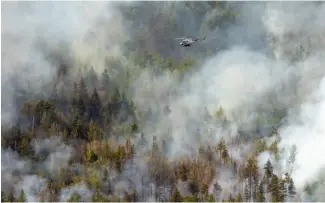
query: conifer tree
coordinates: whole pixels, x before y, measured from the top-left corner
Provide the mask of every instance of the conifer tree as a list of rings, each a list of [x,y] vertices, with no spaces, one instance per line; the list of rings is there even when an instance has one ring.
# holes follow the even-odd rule
[[[182,197],[180,193],[180,192],[177,187],[175,187],[171,197],[170,202],[182,202]]]
[[[186,165],[183,163],[181,163],[180,168],[180,172],[179,170],[180,175],[180,179],[183,181],[187,181],[188,179],[187,175],[188,171]]]
[[[81,202],[81,198],[80,194],[79,194],[76,192],[74,192],[68,200],[68,202]]]
[[[22,140],[20,146],[20,155],[24,157],[28,155],[29,153],[29,140],[27,136],[25,134],[22,138]]]
[[[19,196],[17,200],[17,202],[27,202],[27,200],[24,190],[22,189]]]
[[[8,195],[7,200],[7,202],[15,202],[16,201],[12,192],[11,191]]]
[[[240,194],[239,192],[236,198],[236,202],[242,202],[241,192]]]
[[[280,195],[279,197],[280,191],[279,185],[280,187],[279,178],[275,175],[273,174],[271,178],[270,189],[271,194],[272,202],[276,202],[280,201]]]
[[[85,103],[87,103],[89,98],[88,96],[88,92],[87,87],[86,85],[83,77],[82,76],[79,82],[79,86],[78,90],[79,96],[80,97],[84,100]]]
[[[224,161],[224,163],[228,163],[227,162],[229,158],[229,156],[228,151],[226,147],[225,146],[223,150],[222,151],[222,155],[221,153],[222,158]]]
[[[89,118],[92,119],[96,120],[99,119],[100,115],[101,105],[101,103],[96,87],[93,91],[93,92],[90,99],[90,105],[89,105],[90,107]]]
[[[257,195],[257,201],[260,202],[264,202],[265,201],[264,190],[264,186],[262,181],[259,185]]]
[[[294,198],[296,194],[296,189],[294,183],[294,182],[290,177],[288,188],[289,197],[292,198]]]
[[[215,198],[214,198],[213,194],[210,194],[208,198],[208,202],[216,202]]]

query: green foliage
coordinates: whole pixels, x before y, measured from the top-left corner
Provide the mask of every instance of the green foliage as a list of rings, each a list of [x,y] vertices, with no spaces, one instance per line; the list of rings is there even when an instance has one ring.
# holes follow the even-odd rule
[[[27,202],[27,200],[24,190],[22,189],[19,196],[17,200],[17,202]]]
[[[169,56],[168,50],[170,39],[168,35],[168,43],[159,43],[166,33],[176,34],[172,30],[178,29],[178,12],[175,13],[175,6],[172,2],[169,9],[161,8],[151,11],[154,15],[148,17],[148,22],[141,24],[138,35],[145,39],[139,40],[131,38],[134,44],[126,49],[127,64],[121,63],[119,59],[106,57],[98,60],[106,62],[103,72],[98,72],[102,67],[81,68],[79,73],[66,74],[67,78],[53,78],[54,83],[49,83],[48,99],[42,96],[40,100],[16,101],[22,104],[21,115],[17,115],[19,122],[9,130],[3,130],[2,145],[4,149],[10,148],[18,152],[23,159],[33,162],[31,172],[47,178],[46,185],[41,200],[58,201],[60,189],[82,182],[86,182],[90,190],[95,191],[90,200],[94,202],[111,201],[141,201],[146,198],[145,190],[138,194],[136,190],[118,197],[110,182],[111,176],[127,176],[137,170],[138,164],[148,166],[148,178],[159,187],[174,188],[168,199],[173,202],[215,201],[214,195],[208,193],[212,178],[218,177],[219,169],[223,170],[227,168],[239,178],[235,185],[245,189],[230,191],[229,197],[222,197],[231,202],[254,201],[284,201],[287,194],[292,200],[297,192],[292,178],[288,175],[283,179],[274,174],[272,164],[269,159],[264,166],[264,173],[259,170],[256,158],[258,154],[268,150],[273,153],[277,161],[280,156],[277,140],[267,147],[266,138],[256,139],[250,152],[252,156],[242,163],[233,158],[233,149],[237,150],[251,140],[239,135],[241,140],[221,139],[215,146],[212,139],[200,149],[199,160],[196,155],[178,159],[170,158],[169,151],[170,136],[174,138],[172,133],[167,132],[165,137],[158,128],[156,134],[143,134],[157,128],[159,123],[156,118],[160,115],[160,87],[147,89],[144,95],[135,84],[141,83],[143,72],[148,73],[148,84],[152,85],[161,76],[172,75],[177,97],[183,90],[177,91],[177,87],[181,87],[186,76],[194,73],[198,61],[209,54],[214,56],[215,50],[198,46],[194,49],[196,57],[190,49],[179,56]],[[189,13],[203,17],[193,24],[201,24],[201,34],[217,27],[221,27],[237,19],[236,11],[229,4],[221,2],[185,2],[183,14]],[[54,166],[59,169],[49,174],[48,168],[34,170],[34,166],[41,166],[52,156],[43,151],[34,157],[33,139],[44,139],[54,135],[60,136],[64,144],[74,148],[73,157],[67,162],[68,166]],[[205,110],[203,119],[198,116],[197,121],[221,124],[226,120],[224,109],[220,106],[212,116]],[[283,116],[273,115],[266,115],[258,113],[257,125],[278,123]],[[188,186],[191,196],[182,197],[176,185],[179,180]],[[137,20],[135,14],[143,11],[136,6],[125,12],[132,20]],[[298,149],[292,147],[287,164],[294,164]],[[2,193],[1,200],[13,202],[15,198],[12,192],[7,194]],[[73,193],[68,202],[78,202],[82,200],[79,193]],[[313,193],[315,185],[307,185],[305,189],[308,195]],[[270,134],[274,139],[278,139],[278,131],[275,127]],[[148,107],[136,106],[141,99],[148,102]],[[27,201],[23,189],[17,201]],[[213,192],[220,193],[221,187],[216,183]],[[145,177],[141,177],[142,187],[147,187]],[[157,142],[156,136],[163,140],[163,144]],[[182,112],[182,105],[175,112]],[[142,35],[146,33],[154,33],[152,36]],[[164,112],[170,112],[168,105]],[[151,147],[149,140],[154,137]],[[162,10],[170,14],[162,15]],[[158,105],[150,105],[156,100]],[[177,53],[178,48],[173,47]],[[170,94],[174,95],[171,89]]]
[[[81,202],[81,198],[80,194],[79,194],[76,192],[74,192],[68,200],[67,202]]]
[[[94,151],[90,150],[87,156],[87,161],[90,163],[92,163],[98,160],[98,156],[97,155]]]
[[[208,198],[208,202],[216,202],[215,198],[214,198],[213,194],[210,194]]]
[[[7,200],[7,202],[16,202],[16,201],[12,192],[11,191],[8,195]]]
[[[198,202],[198,198],[196,196],[192,195],[193,196],[188,196],[184,197],[182,202]]]

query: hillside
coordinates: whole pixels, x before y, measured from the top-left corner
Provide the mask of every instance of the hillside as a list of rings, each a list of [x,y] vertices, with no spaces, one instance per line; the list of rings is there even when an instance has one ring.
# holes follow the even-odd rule
[[[1,201],[7,202],[36,201],[102,202],[115,201],[214,202],[218,201],[245,202],[324,201],[324,148],[325,82],[324,55],[325,51],[324,18],[325,4],[321,2],[202,2],[2,2],[2,65],[1,184]],[[189,47],[181,47],[175,37],[208,35],[206,40]]]

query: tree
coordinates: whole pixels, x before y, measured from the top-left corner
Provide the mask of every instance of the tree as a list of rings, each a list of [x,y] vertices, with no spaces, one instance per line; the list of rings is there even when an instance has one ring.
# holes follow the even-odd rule
[[[180,175],[180,179],[183,181],[187,181],[188,179],[188,175],[187,177],[188,172],[187,168],[185,164],[186,163],[181,163],[180,168],[180,172],[179,170]]]
[[[281,179],[279,181],[279,189],[278,200],[282,202],[284,202],[285,198],[287,195],[287,191],[285,183],[285,180]]]
[[[73,118],[73,119],[71,123],[71,133],[73,137],[73,138],[77,138],[80,137],[80,123],[79,119],[77,115],[76,114]]]
[[[259,185],[258,190],[257,197],[257,201],[260,202],[264,202],[265,201],[264,192],[264,186],[262,181]]]
[[[53,86],[50,98],[50,101],[54,103],[55,104],[58,100],[59,96],[58,98],[58,91],[56,83],[53,85]]]
[[[182,201],[185,202],[198,202],[199,201],[197,197],[198,196],[191,195],[193,196],[190,196],[184,197]]]
[[[27,199],[23,189],[22,189],[19,196],[17,200],[17,202],[27,202]]]
[[[89,123],[88,134],[88,140],[98,140],[101,136],[103,133],[101,129],[91,120],[90,125]]]
[[[8,195],[7,202],[15,202],[15,200],[14,196],[12,192],[11,191]]]
[[[227,147],[225,147],[225,142],[223,138],[218,142],[217,147],[217,151],[219,151],[220,160],[221,162],[222,154],[223,150]]]
[[[278,143],[276,139],[270,146],[269,149],[272,153],[273,152],[275,159],[276,160],[280,159],[279,158]]]
[[[104,176],[103,180],[105,183],[108,179],[108,175],[109,176],[107,168],[104,168]]]
[[[208,185],[207,184],[203,184],[201,189],[201,193],[205,196],[208,194]]]
[[[269,186],[270,182],[270,178],[272,177],[273,173],[273,168],[272,164],[270,160],[268,160],[264,166],[265,176],[265,182],[267,189],[266,189],[267,191],[265,192],[269,192],[270,190]]]
[[[68,202],[81,202],[81,198],[80,194],[79,194],[76,192],[74,192],[68,200]]]
[[[78,90],[79,96],[80,97],[86,102],[88,102],[88,92],[87,87],[86,85],[83,77],[82,76],[79,82],[79,86]]]
[[[29,140],[27,136],[25,134],[22,138],[22,140],[20,146],[20,155],[24,157],[28,155],[29,153]]]
[[[174,190],[171,196],[170,202],[182,202],[182,197],[180,193],[180,192],[176,186],[175,186]]]
[[[255,156],[253,156],[248,159],[246,167],[247,173],[248,182],[249,186],[249,198],[253,197],[254,199],[254,193],[253,189],[257,187],[256,186],[258,178],[258,166],[257,161]]]
[[[231,193],[230,193],[228,198],[228,202],[235,202],[235,198],[233,197]]]
[[[93,150],[89,150],[89,152],[87,156],[87,160],[89,163],[93,163],[93,162],[97,161],[98,157],[94,151]]]
[[[242,202],[241,192],[240,194],[239,192],[236,198],[236,202]]]
[[[222,158],[224,161],[224,163],[227,163],[229,159],[229,156],[227,148],[225,147],[222,151],[222,155],[221,153]]]
[[[272,202],[276,202],[280,201],[280,197],[281,198],[279,195],[280,193],[279,187],[280,183],[279,182],[279,178],[275,175],[273,174],[271,178],[270,189],[271,194]]]
[[[5,202],[6,200],[5,194],[2,190],[1,192],[1,202]]]
[[[188,187],[189,191],[193,194],[192,195],[196,196],[198,194],[199,190],[198,183],[192,180],[191,180],[188,185]]]
[[[82,99],[84,98],[80,96],[78,99],[77,103],[78,102],[77,106],[78,104],[78,114],[81,118],[85,115],[86,109],[86,104],[84,99]]]
[[[108,71],[106,68],[102,74],[101,85],[102,90],[107,90],[109,86],[110,82],[109,75],[108,76]]]
[[[216,202],[215,198],[214,198],[213,194],[210,194],[208,198],[208,202]]]
[[[290,177],[288,188],[289,197],[292,198],[294,198],[296,194],[296,189],[294,183],[294,182]]]
[[[90,106],[89,113],[89,119],[99,120],[98,119],[100,118],[101,102],[96,88],[94,88],[93,92],[90,99],[90,103],[89,108]]]
[[[99,189],[96,189],[96,191],[91,197],[91,201],[94,202],[101,202],[103,198],[101,194],[100,193]]]
[[[92,85],[90,86],[95,87],[98,81],[98,78],[96,73],[93,67],[92,65],[88,72],[87,77],[87,84]]]

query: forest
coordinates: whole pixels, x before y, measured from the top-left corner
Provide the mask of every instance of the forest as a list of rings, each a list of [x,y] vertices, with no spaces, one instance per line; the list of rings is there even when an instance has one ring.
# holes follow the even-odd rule
[[[287,132],[283,130],[293,126],[294,111],[300,108],[311,96],[313,91],[323,84],[325,72],[317,64],[323,62],[313,53],[324,51],[324,45],[304,27],[288,29],[290,33],[284,37],[276,32],[262,31],[260,12],[268,9],[266,2],[185,2],[152,2],[112,3],[113,20],[107,18],[97,10],[109,3],[100,2],[95,6],[73,3],[64,5],[59,1],[57,7],[34,2],[26,2],[16,5],[10,2],[1,3],[8,10],[2,14],[3,19],[10,21],[2,29],[2,51],[2,97],[1,160],[1,202],[56,201],[79,202],[126,202],[149,201],[172,202],[250,202],[323,201],[324,179],[320,178],[297,185],[294,176],[300,152],[299,144],[283,145]],[[180,47],[176,37],[186,36],[188,32],[196,37],[208,32],[207,41],[188,48]],[[91,27],[86,33],[78,34],[84,29],[62,22],[60,9],[78,16],[84,21],[79,26]],[[303,10],[305,14],[299,18],[314,20],[307,14],[324,11],[324,4],[308,6],[298,3],[295,7]],[[81,10],[89,7],[87,12],[98,13],[99,22],[92,27],[85,25],[92,14],[75,14],[74,6]],[[51,6],[56,16],[43,21],[39,20]],[[48,23],[53,21],[57,27],[69,34],[63,35],[53,31]],[[15,10],[22,13],[26,10],[32,16],[30,20],[22,14],[9,20]],[[280,48],[286,65],[281,64],[275,53]],[[12,23],[27,24],[24,34]],[[274,9],[282,9],[293,15],[288,7],[270,5]],[[43,38],[36,35],[37,26],[44,28]],[[316,161],[312,167],[321,169],[323,161]],[[250,45],[250,49],[234,49],[241,44]],[[300,68],[301,64],[313,65],[310,69]],[[324,127],[318,127],[322,138],[324,137]],[[309,37],[307,45],[300,35]],[[296,115],[297,123],[305,122]],[[117,51],[108,48],[104,46],[118,47]],[[317,114],[311,122],[316,126],[316,121]],[[324,104],[319,109],[315,112],[322,112]],[[246,69],[236,68],[241,65]],[[299,46],[294,42],[299,40]],[[269,73],[269,66],[273,68]]]

